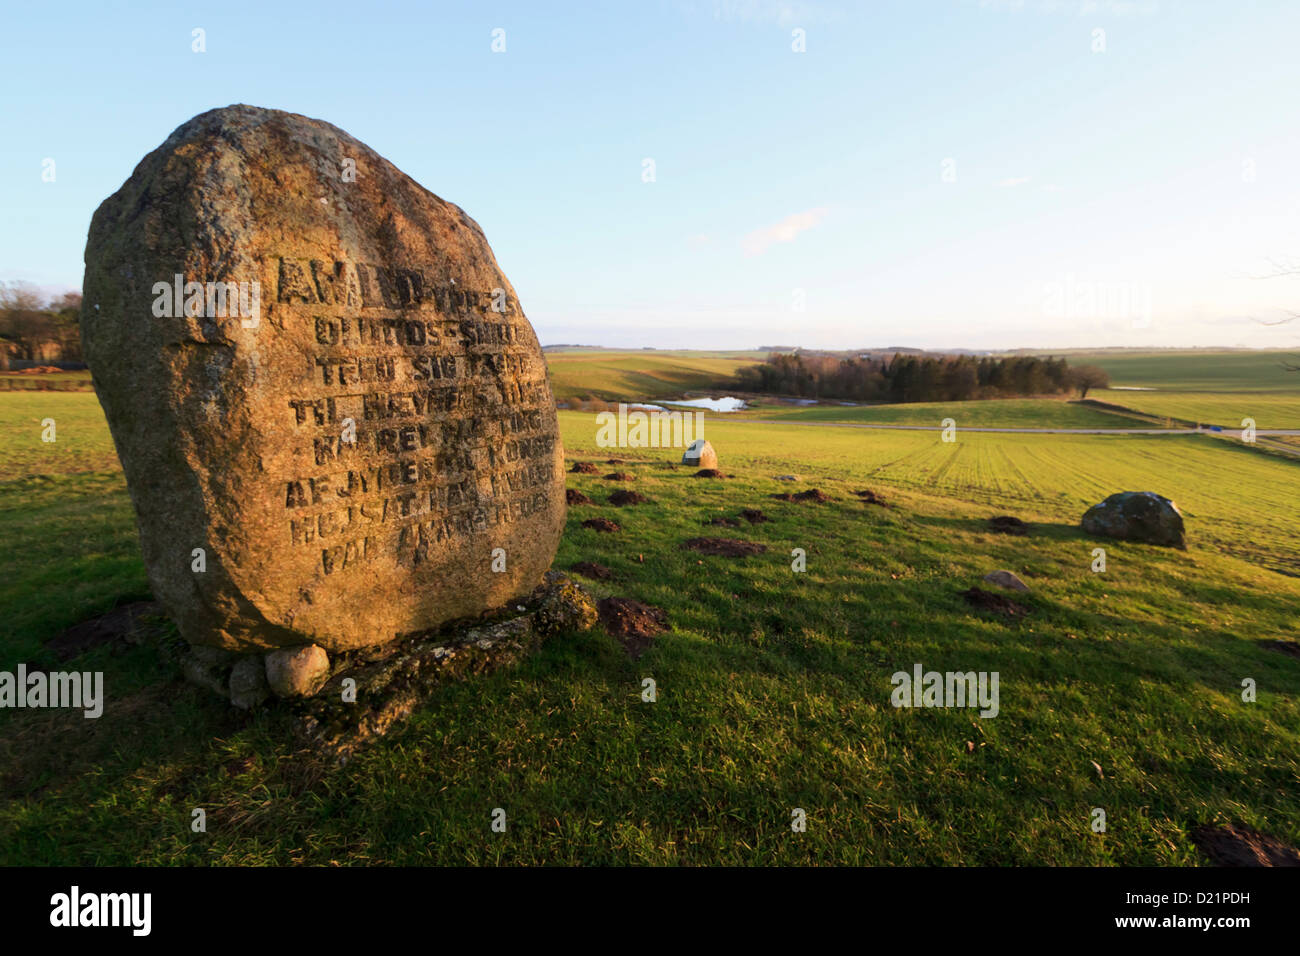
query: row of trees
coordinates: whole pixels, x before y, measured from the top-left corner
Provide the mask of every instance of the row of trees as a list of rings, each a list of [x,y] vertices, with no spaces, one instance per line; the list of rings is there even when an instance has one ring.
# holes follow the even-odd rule
[[[11,359],[41,362],[48,361],[80,362],[82,357],[78,322],[82,296],[78,293],[70,292],[49,298],[29,284],[20,282],[0,283],[0,368],[7,368]]]
[[[737,374],[741,391],[859,401],[914,402],[957,401],[987,398],[1060,394],[1076,390],[1085,398],[1089,389],[1104,387],[1110,382],[1106,372],[1094,365],[1069,366],[1065,359],[1018,356],[1004,358],[897,354],[880,358],[819,353],[772,354],[764,364],[742,368]]]

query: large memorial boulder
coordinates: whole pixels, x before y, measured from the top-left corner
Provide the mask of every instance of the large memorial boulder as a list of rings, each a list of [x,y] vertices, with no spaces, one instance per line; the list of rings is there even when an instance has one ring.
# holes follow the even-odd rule
[[[89,232],[81,323],[84,350],[129,486],[151,585],[190,643],[244,651],[315,644],[331,652],[378,644],[509,603],[537,586],[556,552],[565,514],[563,459],[554,404],[539,343],[479,226],[459,208],[433,195],[362,143],[329,124],[288,113],[238,105],[201,114],[178,128],[95,213]]]
[[[1082,529],[1090,534],[1185,549],[1186,545],[1183,518],[1175,503],[1169,499],[1152,492],[1120,492],[1089,508],[1080,521]]]

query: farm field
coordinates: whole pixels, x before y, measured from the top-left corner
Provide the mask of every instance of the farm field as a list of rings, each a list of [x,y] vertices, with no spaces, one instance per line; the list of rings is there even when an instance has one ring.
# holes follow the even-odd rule
[[[570,351],[547,351],[545,355],[557,401],[588,396],[613,401],[651,401],[658,398],[680,397],[684,391],[725,387],[739,367],[762,362],[765,353],[750,351],[727,352],[574,350]]]
[[[1211,548],[1300,573],[1300,517],[1292,506],[1300,465],[1206,436],[1050,435],[981,433],[960,434],[956,442],[944,444],[938,432],[842,430],[735,422],[706,417],[704,433],[734,467],[773,475],[804,471],[838,483],[883,484],[1010,511],[1025,518],[1074,526],[1085,509],[1116,490],[1155,490],[1177,501],[1187,520],[1189,539]],[[595,416],[561,412],[563,435],[568,452],[597,454]]]
[[[760,397],[751,407],[740,412],[712,416],[711,420],[747,419],[776,420],[783,422],[824,422],[926,426],[938,428],[945,418],[952,418],[959,427],[1075,428],[1091,429],[1104,428],[1161,427],[1145,418],[1110,412],[1060,399],[1015,399],[938,403],[889,404],[851,407],[832,403],[811,407],[779,405]]]
[[[75,391],[92,390],[91,373],[87,370],[74,370],[36,373],[11,371],[0,372],[0,391],[19,390],[44,390]]]
[[[1248,392],[1134,391],[1099,389],[1089,393],[1096,400],[1119,405],[1159,417],[1168,417],[1229,427],[1240,428],[1245,417],[1253,418],[1258,429],[1300,429],[1300,391],[1288,393],[1279,391]]]
[[[1112,385],[1145,387],[1194,392],[1300,392],[1300,372],[1288,371],[1284,366],[1300,364],[1300,347],[1291,351],[1216,351],[1212,350],[1131,352],[1123,351],[1078,352],[1072,351],[1063,353],[1071,364],[1096,364],[1111,374]]]
[[[1292,797],[1300,765],[1300,662],[1264,645],[1293,634],[1300,580],[1269,568],[1297,569],[1297,520],[1284,492],[1300,465],[1200,437],[965,435],[945,446],[934,433],[857,431],[706,421],[728,480],[695,479],[673,450],[599,449],[592,414],[559,413],[569,461],[621,458],[648,503],[619,509],[606,503],[617,484],[595,474],[567,476],[594,503],[571,507],[556,567],[596,561],[612,571],[609,581],[584,581],[596,594],[628,596],[665,608],[671,628],[637,661],[600,630],[558,638],[513,670],[443,687],[403,727],[338,768],[294,750],[275,714],[239,714],[161,665],[153,648],[107,645],[75,659],[75,667],[106,671],[108,720],[86,721],[76,712],[0,713],[0,862],[117,864],[755,863],[1177,865],[1204,863],[1187,835],[1196,824],[1237,820],[1300,843],[1300,807]],[[55,460],[23,446],[39,407],[7,411],[6,445],[20,450],[0,482],[0,668],[54,661],[44,643],[75,622],[148,593],[121,472],[104,465],[107,437],[90,393],[55,411],[67,449]],[[1150,487],[1177,498],[1188,516],[1189,552],[1090,539],[1076,528],[1083,506],[1124,487]],[[940,670],[991,670],[1002,674],[1000,716],[988,721],[967,710],[901,711],[890,706],[890,675],[918,663]],[[1030,583],[1026,618],[1010,620],[968,607],[957,593],[993,568],[1010,568]],[[744,559],[704,557],[679,546],[691,536],[724,536],[766,544],[768,552]],[[1034,524],[1025,538],[989,534],[985,518],[1011,512]],[[509,806],[512,839],[495,841],[483,821],[492,806]],[[704,522],[758,507],[770,521],[725,529]],[[823,505],[778,501],[771,495],[817,487],[832,498]],[[192,806],[207,807],[210,832],[198,841],[188,829]],[[890,507],[866,506],[850,493],[866,486],[884,495]],[[604,535],[581,525],[596,515],[613,519],[621,530]],[[1258,703],[1241,703],[1241,676],[1259,681]],[[790,833],[791,807],[808,811],[808,833]],[[1105,806],[1109,832],[1091,833],[1089,812]],[[1107,572],[1091,572],[1092,548],[1106,546]],[[655,678],[659,701],[641,702],[641,680]],[[792,572],[790,549],[806,549],[807,571]]]

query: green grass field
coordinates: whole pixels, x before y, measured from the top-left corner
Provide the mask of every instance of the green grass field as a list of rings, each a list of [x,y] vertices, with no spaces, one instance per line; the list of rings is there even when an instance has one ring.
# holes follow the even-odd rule
[[[1121,352],[1073,353],[1067,357],[1073,364],[1097,364],[1110,373],[1113,385],[1155,390],[1139,391],[1112,388],[1090,392],[1090,397],[1153,415],[1240,428],[1245,417],[1254,418],[1257,428],[1300,429],[1300,372],[1290,370],[1286,366],[1300,364],[1300,348],[1294,351],[1232,352],[1199,351],[1136,353]]]
[[[661,351],[639,351],[576,350],[545,353],[557,401],[583,397],[591,397],[614,401],[650,401],[660,398],[680,397],[684,391],[726,387],[738,368],[762,362],[764,353],[749,351],[725,352]]]
[[[1113,385],[1154,387],[1179,391],[1228,392],[1300,392],[1299,373],[1287,370],[1285,366],[1300,364],[1300,347],[1290,351],[1224,351],[1204,350],[1133,352],[1126,351],[1064,352],[1071,364],[1096,364],[1110,373]]]
[[[556,567],[596,560],[616,575],[591,590],[643,600],[666,609],[672,628],[636,663],[603,631],[561,636],[515,670],[443,687],[405,725],[340,768],[293,749],[276,714],[242,715],[160,666],[151,648],[99,648],[65,666],[106,672],[107,710],[98,722],[67,712],[0,711],[0,862],[96,864],[763,863],[1173,865],[1204,863],[1186,835],[1195,824],[1238,820],[1300,844],[1300,662],[1261,644],[1293,636],[1300,585],[1300,560],[1293,489],[1300,465],[1208,438],[962,434],[949,446],[935,434],[706,422],[728,480],[694,479],[671,451],[596,448],[594,415],[560,413],[569,459],[623,458],[650,503],[622,509],[604,503],[617,485],[598,476],[567,476],[596,503],[571,508]],[[93,394],[0,396],[7,461],[0,483],[0,669],[54,660],[42,645],[69,625],[148,592],[130,507]],[[1178,499],[1188,519],[1189,552],[1087,538],[1076,526],[1084,506],[1122,488],[1153,489]],[[920,662],[926,669],[1000,672],[1000,716],[985,720],[966,709],[895,710],[890,675]],[[1009,620],[969,608],[957,593],[994,568],[1011,568],[1031,585],[1026,618]],[[744,559],[706,558],[677,546],[702,534],[761,541],[768,553]],[[989,534],[984,518],[1009,512],[1035,524],[1026,538]],[[704,521],[760,507],[771,522],[723,529]],[[821,505],[776,501],[771,494],[815,486],[835,499]],[[886,496],[891,508],[865,506],[849,493],[867,486]],[[57,420],[59,449],[40,447],[40,418]],[[581,528],[594,515],[622,525],[614,535]],[[508,809],[508,835],[489,831],[492,808]],[[208,833],[190,832],[192,808],[207,809]],[[658,702],[641,702],[642,678],[658,682]],[[1089,831],[1094,807],[1107,811],[1107,833]],[[793,808],[807,811],[807,833],[790,832]],[[1258,701],[1242,702],[1241,680],[1258,681]],[[1107,572],[1090,570],[1096,546],[1107,548]],[[807,572],[791,571],[793,548],[807,551]]]
[[[833,403],[810,407],[783,405],[759,398],[756,404],[740,412],[711,416],[716,420],[737,419],[777,420],[783,422],[825,422],[927,426],[939,428],[945,418],[952,418],[959,427],[1070,428],[1089,429],[1104,428],[1157,427],[1144,418],[1114,413],[1060,399],[1017,399],[939,403],[892,404],[851,407]]]
[[[1242,419],[1252,417],[1259,429],[1300,428],[1300,373],[1287,370],[1286,363],[1300,363],[1300,354],[1285,352],[1218,352],[1208,351],[1068,353],[1071,364],[1099,364],[1112,375],[1112,385],[1154,388],[1155,392],[1108,388],[1090,392],[1090,398],[1134,410],[1135,416],[1076,405],[1062,398],[849,407],[830,401],[815,407],[784,406],[773,398],[760,397],[755,408],[739,413],[737,417],[808,421],[932,425],[949,416],[969,427],[1114,428],[1164,424],[1166,418],[1240,428]],[[759,352],[575,351],[547,353],[557,400],[591,397],[613,402],[651,401],[681,397],[685,392],[727,394],[737,368],[763,361]]]
[[[1252,418],[1259,429],[1300,429],[1300,393],[1257,392],[1130,391],[1105,389],[1090,393],[1090,397],[1100,401],[1116,404],[1155,416],[1220,425],[1224,427],[1241,428],[1244,418]]]
[[[19,390],[42,390],[77,391],[92,390],[91,375],[88,370],[74,370],[41,373],[37,374],[8,371],[0,372],[0,391]]]

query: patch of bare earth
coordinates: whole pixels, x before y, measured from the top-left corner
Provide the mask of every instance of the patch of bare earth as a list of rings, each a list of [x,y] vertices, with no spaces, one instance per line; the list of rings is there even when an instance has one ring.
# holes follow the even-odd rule
[[[1019,518],[1008,515],[989,517],[988,521],[989,529],[995,533],[1015,535],[1025,535],[1030,527]]]
[[[825,494],[818,489],[810,489],[805,491],[793,494],[789,493],[779,493],[771,496],[778,500],[805,503],[809,502],[818,504],[833,501],[831,497]]]
[[[866,504],[882,506],[887,506],[886,501],[872,490],[866,489],[855,491],[852,493]]]
[[[626,482],[636,480],[634,475],[624,472],[614,472],[604,476],[605,480]]]
[[[734,539],[701,537],[686,540],[679,546],[683,549],[692,550],[705,555],[729,557],[745,557],[764,553],[767,549],[766,544]]]
[[[702,478],[723,479],[727,477],[726,475],[717,469],[701,469],[695,473],[693,477]]]
[[[611,597],[599,601],[597,605],[599,620],[609,634],[618,639],[632,659],[637,659],[650,647],[654,637],[667,629],[667,614],[663,609],[626,598]]]
[[[739,521],[733,518],[722,516],[716,516],[707,520],[704,524],[712,526],[739,527]]]
[[[611,520],[604,518],[593,518],[582,521],[582,527],[594,530],[600,532],[612,533],[620,530],[620,526]]]
[[[610,495],[609,503],[616,506],[628,506],[646,503],[650,500],[637,492],[625,490],[619,490]]]
[[[158,627],[143,619],[166,616],[161,606],[156,602],[141,601],[122,605],[104,614],[73,625],[47,642],[46,646],[55,652],[61,661],[69,660],[97,647],[113,643],[137,643]]]
[[[1285,640],[1271,640],[1262,642],[1262,646],[1279,651],[1293,657],[1300,658],[1300,642]]]
[[[610,569],[600,564],[592,562],[578,562],[571,566],[572,571],[590,579],[597,580],[608,580],[612,578],[613,574]]]
[[[581,492],[575,489],[566,489],[566,501],[567,505],[571,506],[591,504],[591,499]]]
[[[760,509],[742,509],[741,516],[751,524],[757,524],[771,521]]]
[[[1238,822],[1225,825],[1201,825],[1191,831],[1190,836],[1193,843],[1217,866],[1232,867],[1291,867],[1300,866],[1300,850],[1273,837]]]
[[[1003,595],[987,591],[977,587],[972,587],[965,591],[961,592],[961,596],[972,606],[984,610],[989,610],[1010,617],[1022,616],[1028,613],[1028,608]]]

